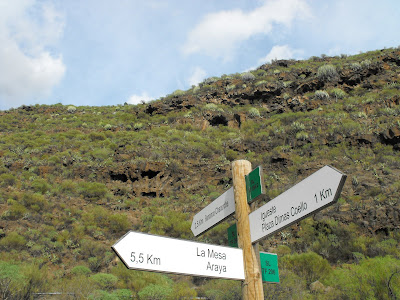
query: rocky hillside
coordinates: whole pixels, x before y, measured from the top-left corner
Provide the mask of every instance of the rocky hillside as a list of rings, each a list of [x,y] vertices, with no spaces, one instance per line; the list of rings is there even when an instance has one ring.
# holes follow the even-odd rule
[[[154,274],[125,270],[109,247],[129,229],[187,239],[195,239],[190,230],[192,216],[231,186],[231,161],[246,158],[254,166],[263,165],[267,195],[257,206],[276,196],[328,163],[346,173],[348,178],[338,203],[262,242],[261,250],[278,253],[280,258],[281,285],[268,286],[270,299],[305,298],[320,299],[362,299],[370,295],[386,300],[390,292],[400,294],[400,276],[392,276],[400,267],[400,200],[400,49],[386,49],[352,56],[328,57],[313,57],[306,61],[280,60],[264,65],[253,71],[210,78],[186,91],[178,90],[167,96],[149,103],[106,107],[81,107],[57,105],[27,106],[0,112],[0,264],[12,273],[0,272],[0,293],[8,280],[15,284],[12,292],[16,299],[25,293],[57,291],[73,292],[82,297],[115,297],[120,300],[129,293],[144,300],[149,291],[169,291],[166,297],[199,295],[215,299],[234,299],[231,293],[240,292],[240,284],[236,282]],[[222,223],[196,240],[227,245],[226,229],[233,223],[232,219]],[[369,277],[368,268],[385,268],[380,278]],[[310,263],[325,266],[320,270],[307,268]],[[361,279],[357,282],[343,280],[346,276]],[[82,288],[76,288],[77,276]]]

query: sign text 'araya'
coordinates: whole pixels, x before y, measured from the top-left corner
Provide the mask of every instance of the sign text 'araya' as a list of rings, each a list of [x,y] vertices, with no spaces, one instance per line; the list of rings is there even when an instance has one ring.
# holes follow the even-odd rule
[[[198,257],[202,257],[210,259],[214,259],[214,261],[209,261],[208,261],[207,265],[206,270],[210,271],[214,271],[218,273],[219,274],[227,272],[227,267],[220,262],[221,260],[225,260],[228,258],[227,257],[226,253],[222,252],[218,252],[208,248],[207,250],[197,248],[197,255]]]

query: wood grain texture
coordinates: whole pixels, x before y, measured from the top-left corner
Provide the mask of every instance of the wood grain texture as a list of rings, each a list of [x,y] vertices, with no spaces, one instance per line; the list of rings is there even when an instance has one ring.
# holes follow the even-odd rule
[[[245,277],[242,288],[243,296],[243,300],[254,300],[252,299],[260,300],[264,299],[262,280],[260,269],[257,257],[258,247],[252,245],[251,241],[249,219],[250,208],[247,202],[245,176],[246,175],[251,172],[251,162],[244,160],[237,160],[232,163],[233,182],[236,211],[238,238],[239,247],[243,250],[243,254]]]

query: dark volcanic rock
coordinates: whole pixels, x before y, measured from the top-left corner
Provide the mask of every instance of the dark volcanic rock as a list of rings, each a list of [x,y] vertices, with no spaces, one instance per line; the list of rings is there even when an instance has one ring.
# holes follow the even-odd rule
[[[393,127],[385,131],[380,134],[380,138],[382,143],[390,145],[393,145],[396,150],[400,150],[400,129],[397,127]]]

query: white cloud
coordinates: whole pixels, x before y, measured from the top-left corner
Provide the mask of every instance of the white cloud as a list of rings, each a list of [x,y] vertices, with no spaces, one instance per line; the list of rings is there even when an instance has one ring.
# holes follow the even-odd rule
[[[188,81],[191,86],[193,85],[197,85],[199,83],[203,80],[204,80],[207,74],[205,70],[200,67],[196,67],[189,79]]]
[[[240,10],[233,10],[214,13],[205,16],[201,22],[191,31],[182,50],[186,54],[192,54],[198,52],[217,57],[225,57],[230,56],[232,51],[237,45],[255,35],[260,34],[265,35],[271,33],[274,24],[283,25],[289,27],[294,19],[306,17],[310,15],[308,6],[304,0],[272,0],[266,1],[261,7],[249,12],[244,12]]]
[[[147,102],[153,99],[145,92],[141,92],[143,93],[140,95],[131,95],[128,100],[127,103],[130,104],[139,104],[143,102]]]
[[[276,59],[295,59],[293,58],[299,59],[300,57],[299,56],[303,54],[302,50],[291,49],[288,45],[276,45],[278,46],[273,46],[273,47],[269,53],[263,58],[258,61],[259,64],[264,64]]]
[[[63,33],[64,25],[64,21],[62,17],[54,8],[50,3],[44,2],[37,3],[36,0],[22,0],[8,1],[0,0],[0,44],[2,45],[0,49],[0,68],[2,71],[0,75],[0,108],[5,108],[16,107],[28,101],[29,102],[41,97],[48,97],[51,93],[52,88],[60,82],[64,74],[66,69],[61,56],[52,54],[51,48],[56,45]]]

